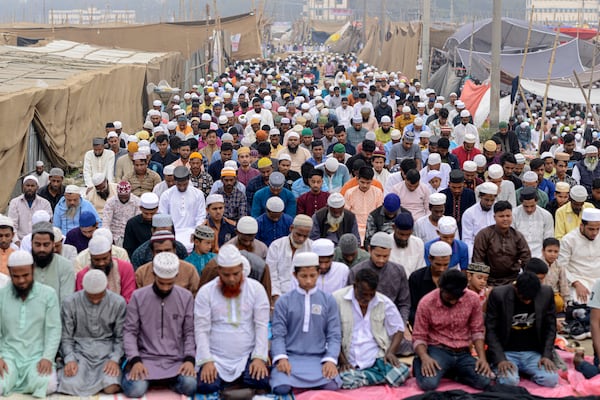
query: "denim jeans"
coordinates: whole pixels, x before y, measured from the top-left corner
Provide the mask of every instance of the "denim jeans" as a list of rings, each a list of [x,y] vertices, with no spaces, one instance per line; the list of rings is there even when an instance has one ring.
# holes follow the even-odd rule
[[[552,371],[546,371],[544,367],[540,367],[539,362],[542,356],[538,353],[533,351],[507,351],[505,354],[506,359],[516,366],[516,371],[509,372],[504,376],[498,376],[496,381],[500,384],[516,386],[520,381],[519,372],[525,373],[525,374],[530,376],[532,381],[541,386],[548,387],[555,387],[558,383],[558,376],[556,372]]]
[[[187,396],[194,396],[196,389],[196,377],[179,375],[173,378],[165,380],[131,380],[127,378],[128,374],[124,373],[121,386],[124,393],[127,397],[134,398],[141,398],[146,392],[151,384],[162,383],[166,384],[172,390],[180,394]]]
[[[600,361],[597,355],[594,358],[594,365],[586,361],[582,361],[575,369],[579,372],[583,374],[586,379],[590,379],[595,376],[600,374]]]
[[[222,391],[229,382],[223,381],[220,376],[217,375],[217,377],[213,383],[208,383],[201,381],[200,376],[201,376],[202,366],[197,375],[197,392],[200,394],[209,394]],[[269,376],[259,380],[252,378],[249,372],[249,367],[252,360],[249,359],[241,376],[243,385],[246,387],[253,389],[263,389],[268,390],[269,386]]]
[[[416,378],[417,384],[422,390],[427,391],[435,390],[438,387],[441,380],[448,372],[454,372],[458,380],[465,384],[473,387],[477,389],[483,389],[490,384],[490,379],[483,375],[477,373],[475,370],[476,359],[471,355],[469,351],[454,352],[439,346],[428,346],[428,355],[438,363],[441,369],[437,371],[435,376],[431,377],[423,376],[421,370],[422,363],[419,357],[415,357],[413,364],[413,373]]]

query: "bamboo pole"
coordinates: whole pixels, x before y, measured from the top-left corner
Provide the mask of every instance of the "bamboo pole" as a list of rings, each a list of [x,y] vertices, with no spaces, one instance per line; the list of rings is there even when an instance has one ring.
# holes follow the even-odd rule
[[[525,47],[524,53],[518,77],[518,88],[519,94],[523,100],[525,104],[529,118],[531,118],[532,114],[527,101],[526,100],[521,84],[521,80],[526,62],[531,35],[533,20],[534,5],[531,6],[530,18],[527,37]],[[512,115],[514,115],[514,109],[515,104],[513,102]],[[516,96],[515,101],[516,103]]]
[[[586,102],[586,106],[591,110],[592,109],[592,105],[590,101],[590,97],[586,94],[584,89],[576,72],[577,71],[573,71],[573,73],[576,79],[578,86],[579,87]],[[594,118],[597,123],[597,116],[595,112],[593,112]]]
[[[472,31],[470,40],[470,44],[469,63],[469,68],[467,72],[467,73],[470,77],[471,74],[472,64],[473,42],[474,32],[475,20],[473,17],[472,24]]]
[[[541,126],[542,131],[544,130],[545,126],[547,101],[552,71],[555,60],[556,49],[558,45],[558,41],[560,34],[560,23],[557,28],[551,56],[550,64],[548,69],[548,73],[546,81],[546,84],[543,101],[542,115]],[[539,138],[538,149],[541,148],[541,144],[543,140],[544,135],[542,133]]]

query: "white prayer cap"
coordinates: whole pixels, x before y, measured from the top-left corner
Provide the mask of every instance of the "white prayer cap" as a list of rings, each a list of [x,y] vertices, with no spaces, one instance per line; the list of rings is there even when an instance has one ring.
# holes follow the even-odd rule
[[[31,220],[31,224],[33,225],[39,222],[50,222],[51,217],[47,211],[43,210],[38,210],[33,213]]]
[[[161,100],[157,100],[159,99],[153,101],[153,106],[158,107],[158,106],[162,106],[162,104]]]
[[[415,126],[422,126],[423,124],[423,119],[418,117],[416,118],[415,118],[414,122],[413,122]]]
[[[65,194],[81,194],[80,188],[76,185],[70,184],[72,185],[67,185],[65,189]]]
[[[303,214],[297,214],[292,223],[293,227],[307,227],[312,228],[313,223],[312,218],[307,215]]]
[[[33,265],[34,261],[31,253],[24,250],[16,250],[9,255],[8,260],[7,267],[15,267]]]
[[[158,196],[154,193],[144,193],[140,198],[140,207],[150,210],[157,208],[159,204],[159,200]]]
[[[332,172],[336,172],[338,170],[339,166],[339,161],[335,158],[331,157],[327,159],[325,163],[325,167],[328,171]]]
[[[102,227],[104,228],[98,228],[93,232],[92,237],[92,238],[97,237],[103,237],[107,239],[112,245],[113,241],[113,236],[111,230],[107,228]]]
[[[391,139],[396,140],[400,139],[402,135],[401,131],[397,129],[393,129],[391,133]]]
[[[221,124],[226,124],[228,123],[228,119],[227,116],[223,115],[220,115],[218,119],[218,123]]]
[[[504,173],[502,166],[501,166],[497,164],[493,164],[489,166],[488,171],[488,177],[492,179],[498,179],[503,177]]]
[[[442,193],[434,193],[429,196],[429,204],[432,205],[445,205],[446,201],[446,195]]]
[[[217,257],[217,263],[219,267],[229,268],[230,267],[236,267],[242,264],[242,256],[239,250],[236,246],[230,244],[226,244],[220,248]]]
[[[163,174],[166,175],[173,175],[174,173],[175,166],[171,165],[167,165],[163,170]]]
[[[224,163],[224,168],[230,168],[236,171],[237,171],[238,168],[237,163],[235,160],[229,160]]]
[[[343,208],[345,205],[345,200],[343,196],[339,193],[333,193],[328,197],[327,204],[328,206],[332,208]]]
[[[31,181],[35,182],[36,185],[39,185],[39,181],[36,177],[32,175],[27,175],[23,180],[23,184],[27,182],[27,181]]]
[[[384,232],[377,232],[371,237],[370,244],[371,247],[378,247],[391,249],[393,246],[393,240],[391,235]]]
[[[111,250],[111,244],[106,237],[100,236],[94,236],[89,240],[88,248],[90,255],[99,255],[107,253]]]
[[[160,111],[152,109],[148,111],[148,116],[152,117],[153,116],[161,116],[161,115]],[[147,122],[149,122],[148,120]],[[150,123],[151,125],[151,122]]]
[[[411,108],[408,106],[404,106],[402,109],[402,113],[409,113],[411,112]]]
[[[372,131],[368,131],[365,135],[365,140],[370,140],[375,141],[376,139],[376,134]]]
[[[470,117],[470,112],[467,110],[463,110],[462,112],[461,110],[460,117],[463,118]]]
[[[213,120],[212,119],[210,115],[206,113],[203,113],[201,116],[201,121],[209,122]]]
[[[468,133],[469,134],[465,134],[464,141],[464,142],[469,143],[474,143],[476,142],[476,138],[474,134]]]
[[[285,113],[287,110],[285,106],[280,106],[277,108],[277,112],[280,113]]]
[[[122,129],[122,122],[120,121],[114,121],[113,124],[115,129]]]
[[[476,172],[477,168],[477,164],[474,161],[468,160],[463,163],[463,170],[467,172]]]
[[[417,108],[423,108],[425,107],[425,103],[423,102],[418,102],[417,104]]]
[[[420,138],[430,138],[432,135],[433,134],[429,131],[423,131],[422,133],[421,131]]]
[[[176,117],[180,116],[185,115],[185,110],[183,109],[179,109],[175,111],[174,114]]]
[[[319,266],[319,257],[316,253],[312,252],[304,252],[300,253],[296,253],[293,259],[292,263],[294,267],[304,267]]]
[[[436,165],[441,163],[441,157],[439,153],[433,153],[429,155],[427,162],[428,165]]]
[[[167,279],[171,279],[177,276],[179,269],[179,265],[180,261],[176,254],[168,252],[161,252],[154,256],[153,261],[153,271],[156,276],[160,278]]]
[[[38,162],[37,160],[35,164],[36,166],[37,167],[42,167],[44,166],[44,162],[40,160],[38,160]]]
[[[518,164],[525,164],[526,160],[523,154],[519,153],[515,154],[515,156],[517,163]]]
[[[479,168],[480,167],[484,167],[487,163],[487,161],[484,155],[480,154],[477,154],[474,158],[473,160]]]
[[[87,293],[92,294],[99,294],[105,291],[108,285],[106,274],[102,270],[96,269],[92,269],[87,272],[83,278],[82,284],[83,288]]]
[[[224,203],[224,199],[222,195],[218,194],[210,194],[210,195],[206,197],[206,207],[207,207],[214,203]]]
[[[591,222],[600,222],[600,209],[592,208],[587,208],[583,210],[582,215],[582,221]]]
[[[570,190],[570,196],[574,201],[578,202],[582,202],[586,201],[588,196],[587,191],[584,186],[580,185],[574,185]]]
[[[535,172],[531,171],[528,171],[523,174],[523,182],[531,183],[539,181],[538,180],[538,176]]]
[[[54,242],[56,243],[61,242],[63,241],[63,237],[61,229],[57,227],[53,227],[54,235]]]
[[[250,216],[245,216],[241,218],[240,218],[238,222],[236,227],[238,232],[242,234],[256,234],[258,230],[258,225],[257,220]]]
[[[550,158],[554,158],[553,154],[550,152],[543,152],[540,157],[542,159]]]
[[[14,229],[14,221],[10,217],[3,215],[0,214],[0,226],[8,226]],[[50,220],[48,220],[44,222],[48,222]]]
[[[335,245],[330,239],[322,238],[313,241],[312,246],[312,251],[319,256],[327,257],[328,256],[333,256]]]
[[[107,139],[113,138],[117,138],[120,136],[114,131],[112,131],[107,134]]]
[[[101,172],[96,172],[92,177],[92,182],[94,186],[100,185],[101,184],[106,180],[106,176],[105,173]]]
[[[387,123],[391,122],[391,118],[387,115],[385,115],[381,117],[381,123]]]
[[[285,205],[281,198],[277,197],[270,197],[267,201],[266,206],[267,210],[274,212],[283,212]]]
[[[285,117],[281,119],[281,123],[284,124],[290,124],[290,119],[286,117]]]
[[[480,194],[488,194],[497,195],[498,191],[498,186],[495,184],[491,182],[485,182],[478,186]]]
[[[457,229],[457,222],[455,218],[450,216],[444,216],[439,219],[437,229],[441,234],[447,235],[451,234],[455,234]]]
[[[585,147],[585,153],[586,155],[591,154],[597,154],[598,152],[598,148],[592,145]]]
[[[523,129],[527,128],[529,126],[527,122],[523,121],[525,122],[521,122],[520,127]]]
[[[435,242],[430,246],[429,253],[430,256],[435,257],[451,256],[452,254],[452,250],[451,246],[447,243],[440,240]]]

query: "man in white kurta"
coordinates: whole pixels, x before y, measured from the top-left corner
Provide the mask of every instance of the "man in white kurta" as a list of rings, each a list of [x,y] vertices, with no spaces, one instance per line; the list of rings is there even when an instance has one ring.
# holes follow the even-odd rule
[[[598,267],[598,256],[600,253],[600,237],[598,234],[600,227],[600,209],[588,208],[583,210],[582,215],[582,223],[579,228],[571,231],[562,238],[557,263],[565,268],[568,283],[571,288],[571,295],[575,302],[582,304],[586,304],[589,300],[589,295],[595,281],[600,278],[600,270]]]
[[[212,280],[200,289],[195,300],[195,333],[197,353],[196,364],[200,369],[198,376],[198,394],[219,394],[228,384],[241,378],[243,386],[253,389],[267,389],[269,384],[266,363],[268,359],[268,325],[270,313],[270,305],[266,292],[260,282],[244,276],[242,255],[234,245],[225,245],[220,249],[217,259],[219,277]]]
[[[498,188],[493,182],[486,182],[478,186],[479,190],[479,197],[480,201],[466,210],[461,218],[462,228],[462,240],[467,244],[469,251],[469,260],[471,259],[473,252],[474,239],[478,232],[482,229],[491,225],[495,224],[494,215],[492,207],[496,199]]]
[[[189,253],[193,248],[193,244],[190,239],[195,230],[196,226],[203,224],[206,218],[206,213],[205,198],[203,192],[190,185],[189,170],[183,166],[175,167],[174,175],[176,184],[163,193],[160,198],[159,205],[159,213],[170,215],[173,221],[177,241],[184,243]]]
[[[524,187],[520,193],[521,205],[514,209],[513,214],[513,227],[523,234],[529,246],[532,257],[542,258],[542,254],[543,240],[549,237],[554,237],[554,223],[551,213],[537,205],[537,189],[532,187]]]
[[[271,275],[271,292],[272,296],[275,300],[280,296],[288,292],[293,289],[293,273],[292,259],[295,253],[311,251],[312,245],[312,241],[308,237],[312,228],[313,221],[311,217],[301,214],[294,218],[289,235],[278,239],[272,242],[267,251],[266,262],[270,269]]]
[[[92,178],[95,173],[104,173],[109,183],[114,181],[115,152],[104,148],[104,138],[94,138],[92,142],[93,149],[86,152],[84,156],[83,167],[83,174],[85,186],[89,188],[95,186],[92,181]]]
[[[413,234],[414,222],[412,215],[407,212],[400,212],[394,221],[394,231],[389,234],[392,238],[394,242],[391,251],[389,261],[399,264],[404,268],[407,277],[416,270],[425,266],[424,253],[424,242],[418,237]]]

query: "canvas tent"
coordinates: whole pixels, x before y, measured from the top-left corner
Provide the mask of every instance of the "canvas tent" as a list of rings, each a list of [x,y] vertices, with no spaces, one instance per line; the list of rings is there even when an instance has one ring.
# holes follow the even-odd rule
[[[0,73],[0,129],[4,133],[0,138],[0,167],[6,182],[16,182],[21,175],[32,169],[34,160],[28,160],[30,133],[33,128],[45,153],[52,165],[62,167],[81,167],[84,152],[89,149],[92,137],[104,135],[104,126],[107,121],[122,120],[125,132],[134,132],[141,128],[146,82],[158,82],[159,77],[175,83],[181,78],[182,57],[179,53],[148,52],[107,49],[66,41],[55,41],[41,47],[0,46],[0,58],[2,62]],[[2,185],[0,189],[0,209],[7,205],[12,189],[11,185]]]

